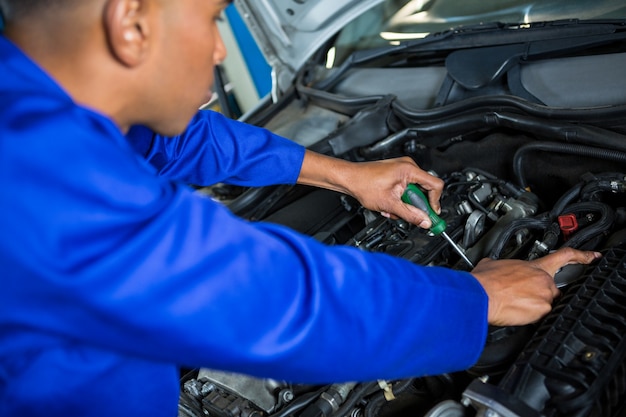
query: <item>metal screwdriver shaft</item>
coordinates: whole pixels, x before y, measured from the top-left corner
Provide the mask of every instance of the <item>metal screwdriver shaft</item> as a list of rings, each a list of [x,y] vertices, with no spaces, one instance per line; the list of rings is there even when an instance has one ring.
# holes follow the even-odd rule
[[[472,268],[474,268],[473,264],[466,255],[460,247],[444,232],[440,233],[450,244],[453,248],[468,265]]]
[[[409,184],[402,196],[402,201],[408,204],[410,204],[422,210],[427,213],[431,222],[431,227],[428,229],[435,235],[442,235],[451,246],[470,267],[474,268],[473,264],[465,254],[463,251],[445,232],[447,225],[444,219],[438,216],[431,207],[426,196],[424,194],[415,184]]]

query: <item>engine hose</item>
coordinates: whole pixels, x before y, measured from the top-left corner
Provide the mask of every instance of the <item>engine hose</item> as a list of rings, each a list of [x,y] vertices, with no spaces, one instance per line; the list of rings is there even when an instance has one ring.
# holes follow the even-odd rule
[[[403,144],[409,140],[417,138],[417,130],[410,128],[408,128],[395,133],[380,141],[370,146],[364,147],[359,149],[359,154],[366,158],[374,158],[383,155],[395,146]]]
[[[365,410],[364,417],[376,417],[379,411],[382,407],[387,401],[383,393],[378,393],[370,400],[366,406]]]
[[[565,144],[546,142],[540,142],[538,143],[532,143],[523,146],[518,149],[514,156],[513,166],[514,174],[518,184],[524,188],[528,186],[523,174],[522,162],[525,155],[532,151],[544,151],[589,157],[619,162],[626,163],[626,153],[624,152],[573,144]]]
[[[501,254],[510,238],[517,232],[523,229],[546,230],[552,222],[547,216],[539,218],[522,218],[515,220],[509,224],[507,228],[503,230],[495,242],[489,256],[492,259],[499,259]]]
[[[622,193],[626,192],[626,179],[623,173],[612,173],[610,174],[600,174],[594,176],[594,181],[590,182],[583,186],[580,194],[583,201],[596,200],[596,194],[604,192],[615,193]]]
[[[582,183],[578,183],[567,191],[567,192],[560,197],[553,207],[550,213],[550,218],[556,219],[558,215],[562,213],[566,206],[570,204],[574,199],[578,198],[582,189],[583,185]]]
[[[600,216],[599,220],[581,230],[572,236],[563,246],[566,247],[578,248],[586,242],[591,239],[610,230],[615,220],[615,211],[609,206],[600,202],[579,202],[566,207],[564,213],[569,213],[585,215],[590,212],[597,212]]]
[[[273,192],[275,191],[276,186],[270,186],[268,187],[250,188],[228,204],[229,209],[234,213],[243,217],[247,214],[252,211]]]
[[[296,91],[302,96],[307,97],[309,101],[320,106],[347,116],[353,116],[363,109],[372,105],[386,97],[385,95],[377,95],[358,97],[348,97],[330,93],[325,91],[308,87],[302,84],[296,84]]]
[[[327,385],[315,391],[310,393],[305,394],[296,401],[295,401],[277,413],[271,414],[267,417],[286,417],[295,413],[301,410],[314,401],[327,389]]]
[[[362,399],[369,391],[378,387],[378,382],[370,382],[368,383],[360,384],[352,391],[347,399],[339,408],[336,412],[332,414],[332,417],[343,417],[347,415]]]
[[[561,121],[549,121],[536,117],[486,109],[478,109],[446,118],[417,124],[375,144],[361,148],[360,153],[365,157],[373,158],[383,156],[394,146],[402,145],[410,139],[422,136],[428,137],[451,136],[491,128],[506,128],[524,132],[531,132],[535,135],[568,142],[576,142],[581,144],[601,146],[626,151],[625,136],[616,132],[594,126],[583,126]],[[446,146],[457,142],[451,141]],[[391,101],[392,108],[395,101]]]
[[[608,174],[597,174],[593,175],[593,181],[588,181],[579,183],[572,187],[565,194],[564,193],[554,205],[551,211],[551,217],[555,219],[558,215],[562,214],[565,207],[573,202],[574,200],[579,198],[584,201],[592,200],[591,196],[596,193],[602,191],[606,191],[615,192],[615,188],[611,184],[611,180],[620,181],[624,181],[624,174],[614,173]]]
[[[546,122],[546,119],[512,113],[498,112],[491,112],[484,115],[487,126],[503,127],[525,132],[530,132],[536,136],[541,136],[561,140],[568,143],[573,142],[586,145],[595,146],[599,146],[603,148],[609,148],[622,151],[626,151],[626,147],[624,144],[626,137],[622,134],[603,128],[591,125],[582,125],[559,121]]]
[[[385,392],[379,392],[370,399],[365,408],[364,417],[374,417],[378,416],[380,410],[389,400],[385,396]],[[394,396],[398,396],[409,390],[413,383],[413,379],[408,379],[399,381],[392,386],[392,391]]]

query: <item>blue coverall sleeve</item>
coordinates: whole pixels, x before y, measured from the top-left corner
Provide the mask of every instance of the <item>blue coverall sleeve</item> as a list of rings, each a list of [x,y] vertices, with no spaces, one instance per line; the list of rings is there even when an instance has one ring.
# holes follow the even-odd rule
[[[52,139],[31,125],[27,133],[19,132],[20,143],[5,142],[1,177],[16,179],[6,186],[5,195],[20,194],[20,199],[2,198],[4,212],[0,224],[5,236],[0,242],[0,264],[7,268],[0,299],[4,319],[12,328],[10,349],[29,349],[35,337],[51,336],[50,344],[68,340],[154,361],[189,366],[203,366],[299,382],[321,382],[414,376],[465,369],[476,361],[482,349],[486,332],[487,296],[471,274],[444,269],[418,267],[403,260],[346,247],[328,247],[281,226],[240,220],[219,204],[192,192],[190,188],[154,175],[153,169],[136,155],[121,135],[116,142],[113,126],[89,120],[89,129],[70,120],[63,123],[64,136]]]
[[[149,161],[158,171],[159,175],[191,184],[207,186],[219,182],[247,186],[257,186],[295,183],[298,177],[305,151],[302,146],[267,130],[229,119],[215,111],[205,110],[197,113],[183,134],[173,137],[165,137],[154,133],[145,127],[135,126],[126,134],[133,147]]]

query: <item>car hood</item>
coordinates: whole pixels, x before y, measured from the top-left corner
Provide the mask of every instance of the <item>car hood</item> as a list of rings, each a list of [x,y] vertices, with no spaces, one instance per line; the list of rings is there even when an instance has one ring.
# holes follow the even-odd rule
[[[305,63],[326,42],[354,19],[386,0],[233,0],[272,69],[274,97],[290,88],[297,73]],[[457,27],[495,22],[522,24],[560,20],[574,20],[621,18],[626,14],[626,7],[621,0],[591,3],[585,0],[574,0],[567,2],[560,0],[492,0],[488,1],[470,0],[459,2],[455,0],[416,0],[406,2],[389,22],[390,32],[381,33],[381,37],[389,41],[400,42],[404,40],[421,38],[431,33],[435,33]]]
[[[333,0],[329,1],[315,0],[235,0],[234,3],[247,25],[265,57],[272,68],[273,91],[284,91],[293,81],[297,71],[316,50],[350,21],[372,7],[385,0]]]

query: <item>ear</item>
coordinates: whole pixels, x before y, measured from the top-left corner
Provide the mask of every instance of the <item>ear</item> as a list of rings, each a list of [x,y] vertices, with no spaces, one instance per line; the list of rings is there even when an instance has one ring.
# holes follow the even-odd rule
[[[149,48],[150,37],[148,13],[148,0],[107,0],[104,21],[105,31],[108,43],[112,53],[123,65],[130,67],[134,67],[143,62],[147,55]]]

